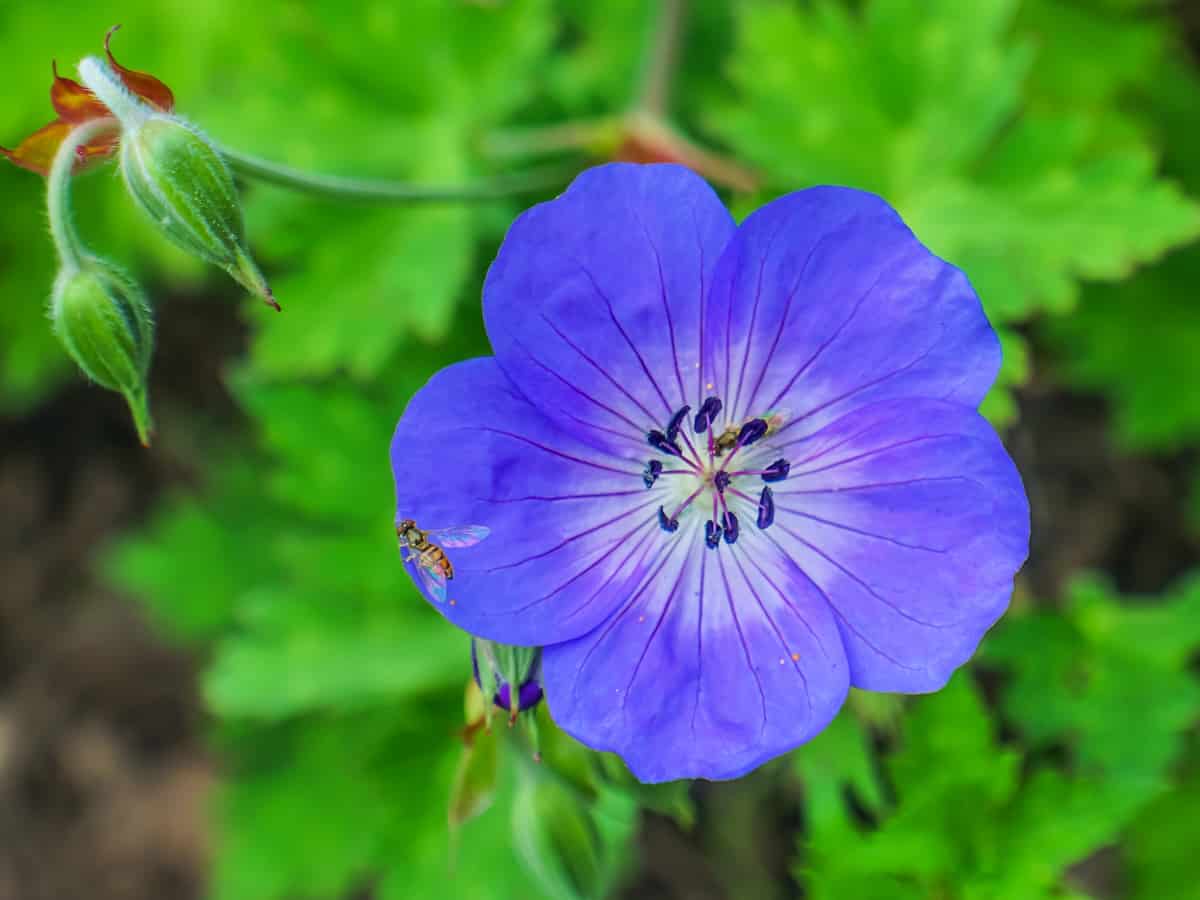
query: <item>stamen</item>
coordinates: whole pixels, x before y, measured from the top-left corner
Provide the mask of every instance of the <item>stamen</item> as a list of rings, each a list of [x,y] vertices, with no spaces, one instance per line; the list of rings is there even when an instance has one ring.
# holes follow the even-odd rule
[[[681,425],[686,417],[690,410],[690,406],[685,405],[672,416],[668,424],[666,431],[666,437],[668,441],[675,442],[680,432]]]
[[[679,524],[677,519],[668,518],[665,512],[664,507],[660,506],[658,510],[658,519],[661,529],[669,533],[673,533],[678,530]]]
[[[710,395],[703,403],[695,417],[693,423],[693,428],[695,433],[699,434],[703,433],[710,428],[712,421],[719,413],[722,408],[722,403],[719,398]]]
[[[740,446],[748,446],[754,443],[763,437],[766,433],[769,427],[767,421],[757,418],[749,421],[744,424],[739,432],[737,440]]]
[[[683,457],[683,453],[680,447],[670,439],[661,431],[655,429],[647,432],[647,442],[653,447],[663,453],[681,458]]]
[[[722,516],[722,529],[725,542],[730,545],[735,543],[739,534],[739,523],[737,517],[733,512],[726,509]]]
[[[787,477],[790,471],[790,463],[783,458],[771,463],[767,468],[758,470],[739,470],[729,473],[732,477],[745,476],[761,476],[764,482],[772,483],[783,480]]]
[[[788,475],[790,471],[790,463],[785,459],[781,458],[772,463],[761,473],[761,477],[764,482],[772,483],[784,480]]]
[[[732,480],[732,476],[723,470],[716,472],[713,478],[713,482],[718,492],[723,493]]]
[[[677,528],[679,515],[702,493],[702,487],[699,487],[691,493],[668,518],[660,507],[660,524],[665,517],[669,523],[673,523]],[[673,531],[674,527],[669,530]]]
[[[710,520],[705,522],[705,542],[707,547],[711,549],[715,549],[719,546],[722,530],[714,521]]]
[[[694,468],[697,473],[703,469],[703,463],[698,452],[686,432],[681,430],[677,432],[678,436],[682,438],[692,458],[689,464],[694,463]]]
[[[657,460],[650,460],[646,465],[643,475],[643,480],[644,484],[647,489],[651,488],[663,471],[663,466],[661,462]]]
[[[765,486],[762,490],[758,503],[756,524],[761,529],[765,529],[773,523],[775,514],[775,506],[771,489]]]

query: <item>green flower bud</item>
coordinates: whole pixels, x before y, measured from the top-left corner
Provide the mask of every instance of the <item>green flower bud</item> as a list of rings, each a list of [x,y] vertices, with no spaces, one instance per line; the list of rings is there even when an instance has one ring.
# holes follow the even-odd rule
[[[128,275],[105,261],[90,256],[80,259],[80,265],[64,268],[56,279],[51,300],[51,317],[54,331],[68,352],[87,376],[101,386],[122,393],[127,400],[139,437],[144,445],[148,445],[150,425],[146,379],[152,353],[154,330],[152,311],[141,289]]]
[[[120,161],[127,187],[136,201],[168,238],[181,248],[226,270],[232,277],[275,309],[279,309],[267,282],[248,252],[240,203],[230,171],[218,152],[198,131],[174,117],[155,115],[122,137]]]
[[[279,306],[247,247],[241,205],[231,172],[214,145],[195,128],[176,117],[153,109],[129,92],[105,62],[90,57],[79,65],[83,81],[109,108],[121,123],[120,164],[126,185],[138,205],[148,214],[167,238],[186,251],[225,270],[236,280],[278,311]]]

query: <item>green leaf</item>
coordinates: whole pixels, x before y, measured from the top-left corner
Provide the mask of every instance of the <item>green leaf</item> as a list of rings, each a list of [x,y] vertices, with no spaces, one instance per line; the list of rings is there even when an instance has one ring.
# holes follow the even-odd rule
[[[1121,603],[1106,583],[1083,578],[1072,585],[1062,615],[1043,613],[1009,618],[985,646],[986,659],[1013,672],[1013,680],[1003,694],[1003,708],[1036,747],[1064,740],[1072,747],[1081,769],[1127,791],[1130,796],[1146,801],[1163,788],[1166,769],[1178,754],[1182,732],[1200,716],[1200,683],[1188,670],[1189,657],[1200,645],[1200,581],[1186,581],[1159,602],[1134,597]]]
[[[866,810],[873,812],[883,807],[883,797],[871,749],[869,732],[851,710],[843,710],[825,730],[792,754],[796,769],[804,785],[806,812],[814,831],[834,830],[840,825],[850,827],[849,810],[844,799],[845,791],[849,789]]]
[[[260,550],[272,539],[272,519],[284,513],[260,495],[259,467],[253,461],[234,459],[217,470],[205,497],[177,496],[159,510],[144,533],[120,541],[105,561],[108,577],[145,601],[153,611],[156,621],[182,638],[199,639],[215,637],[233,623],[243,593],[251,586],[269,581],[275,572],[271,559]]]
[[[1118,102],[1134,91],[1140,96],[1160,87],[1154,72],[1170,45],[1170,12],[1150,0],[1100,0],[1082,5],[1068,0],[1026,0],[1020,4],[1016,28],[1039,48],[1030,74],[1029,94],[1038,107],[1059,109],[1082,108],[1111,116],[1126,114]]]
[[[1130,873],[1130,900],[1196,900],[1200,895],[1193,873],[1200,853],[1200,834],[1195,825],[1200,819],[1200,777],[1193,771],[1176,790],[1162,795],[1145,809],[1130,829],[1124,854]]]
[[[376,377],[408,335],[431,341],[443,337],[453,325],[458,299],[471,269],[474,242],[470,211],[460,208],[342,213],[343,222],[325,221],[338,228],[338,240],[331,241],[315,236],[300,265],[274,286],[286,306],[283,314],[260,326],[253,350],[254,367],[262,375],[277,378],[325,376],[341,369],[360,380]]]
[[[1200,360],[1194,351],[1200,338],[1200,249],[1193,248],[1173,254],[1165,262],[1120,285],[1089,287],[1082,307],[1070,317],[1046,323],[1045,332],[1055,346],[1065,377],[1075,385],[1103,392],[1114,400],[1117,434],[1129,447],[1172,449],[1200,439],[1200,392],[1187,388],[1200,380]]]
[[[1069,866],[1111,840],[1133,809],[1127,799],[1101,783],[1070,781],[1053,770],[1035,770],[1023,778],[1020,753],[997,745],[989,716],[967,674],[958,674],[942,691],[915,701],[904,723],[899,748],[885,760],[896,800],[880,804],[878,825],[865,830],[829,814],[813,815],[806,854],[797,873],[813,898],[861,896],[892,898],[940,897],[967,900],[1018,900],[1065,896],[1064,874]]]
[[[543,896],[513,861],[507,816],[512,790],[502,790],[491,813],[464,825],[457,839],[459,849],[452,861],[445,805],[454,774],[458,743],[452,732],[452,719],[429,715],[405,718],[386,708],[366,714],[305,720],[302,724],[253,732],[258,763],[242,770],[220,800],[224,828],[212,890],[215,900],[240,900],[244,897],[337,897],[354,887],[375,883],[379,898],[455,896],[500,900]],[[430,710],[458,710],[450,695]],[[500,782],[512,782],[511,771]]]
[[[407,591],[389,614],[387,608],[376,611],[369,619],[353,618],[296,588],[252,599],[278,607],[300,605],[303,611],[275,609],[273,626],[260,624],[253,631],[228,637],[220,645],[204,681],[207,703],[221,715],[232,717],[281,718],[319,709],[346,710],[373,704],[401,704],[417,695],[443,689],[447,684],[470,677],[467,638],[423,609],[414,591]],[[407,613],[403,602],[425,614],[420,617]]]
[[[234,70],[225,96],[204,108],[210,130],[232,145],[287,164],[335,174],[373,175],[430,184],[458,184],[488,174],[471,160],[477,135],[527,100],[534,88],[534,66],[552,35],[544,1],[491,5],[417,0],[396,11],[347,6],[340,15],[317,20],[262,10],[274,33],[285,22],[277,50],[268,54],[248,54]],[[287,269],[274,285],[285,312],[272,318],[249,312],[258,327],[251,358],[258,375],[275,379],[326,376],[342,371],[361,381],[378,379],[400,346],[412,340],[437,341],[453,330],[458,299],[467,291],[478,239],[491,225],[470,206],[376,207],[327,203],[265,187],[251,191],[246,220],[264,259]]]
[[[1019,321],[1041,310],[1064,312],[1075,305],[1080,278],[1116,280],[1170,247],[1200,235],[1200,211],[1174,187],[1156,178],[1153,155],[1145,145],[1125,140],[1108,148],[1100,139],[1110,120],[1084,111],[1060,112],[1051,102],[1026,115],[1032,65],[1052,51],[1012,36],[1016,0],[964,4],[948,0],[873,0],[859,17],[832,2],[816,2],[807,13],[774,1],[740,6],[739,43],[729,72],[742,98],[711,115],[710,125],[767,174],[774,188],[792,189],[815,183],[839,183],[876,191],[893,203],[932,250],[966,270],[991,316],[999,322]]]

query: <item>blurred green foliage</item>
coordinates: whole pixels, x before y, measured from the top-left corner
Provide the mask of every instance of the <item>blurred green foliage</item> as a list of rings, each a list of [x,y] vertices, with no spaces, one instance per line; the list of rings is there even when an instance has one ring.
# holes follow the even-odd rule
[[[253,340],[229,381],[249,426],[204,448],[204,489],[169,498],[143,533],[125,540],[108,561],[113,580],[143,598],[162,627],[211,653],[203,685],[229,775],[218,805],[219,848],[212,885],[217,900],[339,897],[368,886],[377,898],[521,898],[595,895],[630,868],[639,806],[692,822],[686,786],[639,790],[611,760],[562,749],[564,738],[543,720],[544,773],[531,775],[526,747],[500,741],[493,807],[450,830],[447,806],[462,754],[461,695],[469,670],[468,644],[421,601],[396,560],[387,444],[406,399],[440,366],[488,351],[477,304],[483,272],[518,204],[397,207],[331,203],[266,186],[246,192],[248,230],[286,312],[278,316],[229,292],[212,302],[241,303]],[[985,409],[1000,424],[1016,418],[1013,393],[1033,377],[1031,334],[1053,351],[1043,364],[1068,383],[1105,393],[1119,439],[1138,448],[1193,448],[1200,439],[1200,312],[1195,304],[1200,235],[1200,81],[1169,11],[1151,0],[869,0],[861,3],[730,0],[692,5],[671,108],[679,126],[761,173],[760,194],[729,198],[741,213],[793,187],[831,181],[878,191],[897,205],[929,246],[968,272],[1005,341],[1005,370]],[[1193,580],[1158,598],[1123,598],[1102,581],[1079,578],[1065,594],[1010,616],[986,642],[982,661],[938,694],[905,702],[857,698],[821,737],[795,753],[789,770],[803,787],[803,830],[793,871],[809,896],[987,900],[1091,896],[1074,864],[1118,843],[1124,883],[1137,900],[1183,898],[1196,882],[1200,688],[1191,662],[1200,646],[1200,595]],[[654,10],[640,0],[417,0],[405,4],[131,0],[116,12],[80,2],[0,5],[7,87],[0,136],[8,145],[49,119],[49,62],[91,54],[119,15],[118,57],[162,77],[176,90],[180,112],[230,147],[319,171],[453,184],[531,162],[486,153],[490,133],[621,114],[634,100]],[[0,167],[0,402],[11,408],[31,405],[71,374],[43,316],[54,267],[36,177]],[[80,228],[89,244],[134,268],[160,295],[197,286],[207,274],[151,233],[111,178],[91,176],[79,190]],[[161,440],[183,443],[195,432],[166,418]],[[517,861],[566,860],[545,872]]]
[[[935,897],[1026,900],[1086,895],[1070,886],[1064,874],[1070,865],[1112,840],[1133,805],[1109,784],[1070,778],[1049,767],[1024,772],[1021,751],[998,744],[994,736],[994,725],[968,675],[960,672],[944,690],[914,705],[879,776],[867,772],[858,753],[820,773],[829,778],[844,764],[843,776],[879,823],[867,831],[857,826],[844,806],[842,815],[815,815],[800,875],[811,887],[813,898],[873,897],[883,900]],[[838,760],[837,745],[851,740],[845,732],[855,726],[842,723],[842,733],[825,733],[814,741],[814,752]],[[871,784],[875,777],[885,777],[894,800],[880,801],[880,789]],[[797,755],[810,783],[818,781],[801,751]]]
[[[1119,598],[1107,585],[1094,579],[1081,579],[1071,586],[1061,609],[1011,618],[987,644],[983,659],[1003,665],[1013,676],[1003,695],[1002,707],[1034,749],[1067,744],[1077,769],[1142,798],[1161,789],[1177,758],[1182,735],[1193,724],[1200,705],[1200,683],[1189,669],[1191,660],[1200,644],[1200,580],[1194,579],[1161,598]]]

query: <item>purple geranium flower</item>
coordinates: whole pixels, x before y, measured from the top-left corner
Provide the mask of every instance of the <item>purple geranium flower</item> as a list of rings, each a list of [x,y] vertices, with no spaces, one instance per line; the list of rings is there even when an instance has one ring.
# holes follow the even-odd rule
[[[443,603],[425,575],[426,593],[445,617],[473,634],[512,644],[543,645],[542,682],[553,719],[586,745],[619,753],[642,781],[735,777],[815,736],[834,717],[850,688],[920,693],[940,688],[1004,610],[1028,545],[1028,506],[1019,476],[991,426],[975,411],[999,370],[1000,345],[964,275],[926,250],[883,199],[856,190],[823,186],[784,196],[750,215],[739,228],[705,181],[680,166],[613,164],[584,172],[562,196],[527,211],[513,224],[487,277],[482,307],[495,356],[449,366],[413,397],[397,428],[391,451],[397,490],[397,520],[413,519],[422,530],[479,526],[486,539],[448,553],[455,570]]]

